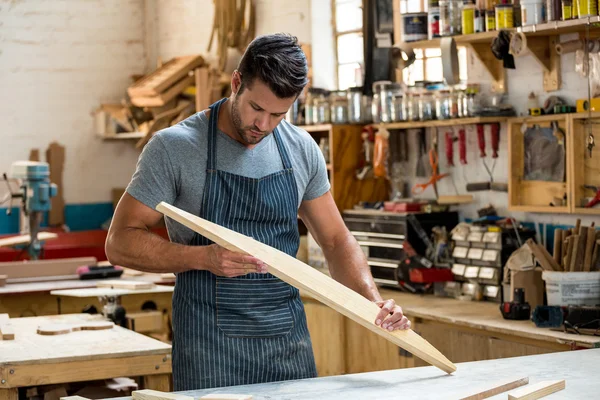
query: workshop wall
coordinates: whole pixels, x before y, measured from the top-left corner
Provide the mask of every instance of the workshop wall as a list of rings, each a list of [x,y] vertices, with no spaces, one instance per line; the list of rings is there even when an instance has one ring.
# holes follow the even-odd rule
[[[111,188],[126,185],[135,167],[138,152],[130,142],[105,142],[95,136],[92,112],[102,102],[120,101],[130,81],[130,75],[144,72],[146,63],[144,53],[143,0],[122,0],[66,2],[25,1],[0,3],[0,96],[1,100],[0,119],[3,123],[0,139],[0,172],[7,172],[14,161],[28,159],[30,149],[38,148],[43,161],[49,143],[56,140],[67,149],[63,176],[67,223],[78,229],[82,215],[95,215],[95,222],[109,217],[111,212]],[[0,233],[14,232],[18,227],[18,212],[11,220],[6,217],[4,210],[0,210]],[[3,183],[0,187],[0,199],[4,198],[7,191]]]

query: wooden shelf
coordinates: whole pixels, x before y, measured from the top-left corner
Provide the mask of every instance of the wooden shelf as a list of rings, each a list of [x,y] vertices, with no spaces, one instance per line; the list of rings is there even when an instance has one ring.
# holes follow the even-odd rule
[[[332,129],[333,125],[331,124],[321,124],[319,125],[299,125],[298,127],[310,133],[323,132],[328,132]]]
[[[565,214],[570,212],[569,207],[565,207],[539,206],[510,206],[510,211],[524,212],[539,213],[565,213]]]
[[[600,216],[600,208],[596,207],[596,208],[575,207],[573,210],[573,214],[592,215],[596,215]]]
[[[594,16],[564,21],[555,21],[534,25],[529,25],[517,28],[505,29],[511,32],[522,32],[529,36],[552,36],[570,33],[577,33],[585,32],[589,24],[590,31],[600,32],[600,26],[593,25],[600,22],[600,16]],[[463,35],[452,36],[458,45],[464,45],[476,43],[490,43],[498,35],[499,31],[492,31]],[[440,46],[440,37],[435,39],[409,42],[405,42],[413,48],[436,48]]]
[[[103,139],[108,140],[113,140],[140,139],[146,136],[146,133],[142,132],[133,132],[129,133],[123,133],[108,135],[97,135]]]
[[[373,124],[374,127],[382,126],[388,129],[413,129],[431,127],[442,127],[457,126],[477,124],[484,124],[505,122],[508,118],[506,117],[473,117],[471,118],[464,118],[444,120],[422,121],[403,122],[391,123]]]

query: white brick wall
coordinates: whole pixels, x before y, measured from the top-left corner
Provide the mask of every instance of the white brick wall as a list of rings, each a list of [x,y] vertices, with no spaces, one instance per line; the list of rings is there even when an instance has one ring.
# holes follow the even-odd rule
[[[104,142],[94,136],[92,112],[101,102],[120,101],[128,84],[130,75],[143,72],[145,68],[144,47],[143,0],[77,1],[30,1],[0,2],[0,122],[0,172],[9,170],[11,162],[27,159],[31,148],[39,148],[43,158],[48,144],[55,139],[67,148],[63,180],[65,200],[70,203],[108,202],[111,198],[111,188],[126,185],[134,169],[138,153],[131,142],[112,143]]]

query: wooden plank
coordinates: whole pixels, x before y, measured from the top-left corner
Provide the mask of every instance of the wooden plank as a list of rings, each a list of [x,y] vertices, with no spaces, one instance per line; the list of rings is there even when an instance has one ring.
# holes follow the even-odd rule
[[[511,393],[509,393],[508,398],[510,400],[533,400],[541,398],[564,389],[566,388],[565,380],[554,380],[550,381],[543,381],[517,390]]]
[[[0,273],[4,274],[8,276],[7,283],[14,283],[28,279],[34,279],[41,282],[45,279],[51,279],[48,277],[56,276],[75,275],[78,266],[95,265],[98,260],[94,257],[82,257],[80,258],[54,259],[46,260],[38,260],[15,262],[0,262]]]
[[[41,325],[37,328],[36,332],[40,335],[46,335],[48,336],[65,334],[78,331],[91,331],[111,329],[114,327],[114,323],[107,321],[103,321],[95,322],[91,321],[86,323],[78,324],[58,324],[54,323]]]
[[[561,259],[562,255],[561,250],[562,252],[562,229],[558,228],[554,230],[554,239],[553,258],[554,260],[559,266],[560,267],[562,263]],[[559,269],[562,270],[562,268]]]
[[[128,289],[130,290],[151,289],[155,286],[152,282],[133,281],[121,280],[105,280],[97,283],[96,287],[101,288]]]
[[[153,107],[162,106],[183,92],[183,90],[194,83],[194,76],[186,76],[163,93],[156,96],[144,97],[132,97],[131,101],[135,106],[142,107]]]
[[[570,257],[570,262],[569,271],[571,272],[575,272],[578,270],[577,267],[577,261],[578,251],[580,239],[580,235],[576,234],[572,235],[573,240],[572,251]]]
[[[480,400],[485,399],[504,392],[520,387],[529,383],[529,377],[524,377],[519,379],[515,380],[506,381],[493,387],[476,393],[463,398],[460,400]]]
[[[174,58],[164,64],[156,70],[137,81],[126,90],[131,98],[135,97],[154,96],[158,95],[187,75],[188,72],[204,63],[203,57],[199,56],[187,56]]]
[[[194,397],[171,393],[154,390],[148,389],[138,390],[132,392],[132,396],[133,400],[194,400]]]
[[[592,266],[591,270],[593,271],[597,270],[598,266],[600,262],[599,258],[600,256],[600,240],[597,240],[595,246],[592,257]]]
[[[48,224],[51,226],[62,226],[65,222],[64,211],[65,205],[64,196],[63,173],[65,161],[65,147],[56,142],[52,142],[46,151],[46,160],[49,165],[50,173],[49,180],[57,185],[57,195],[51,199],[51,209],[48,216]]]
[[[573,252],[573,250],[575,242],[575,235],[571,235],[567,237],[566,242],[567,242],[566,253],[564,257],[564,271],[570,271],[571,265],[571,260]]]
[[[594,249],[596,229],[590,226],[587,230],[585,252],[583,270],[587,272],[591,270],[593,250]]]
[[[579,238],[577,241],[577,245],[576,250],[574,247],[574,254],[572,258],[572,271],[579,271],[577,272],[583,271],[584,265],[585,252],[587,241],[587,228],[582,227],[579,232]]]
[[[424,339],[411,330],[404,330],[388,331],[374,324],[374,320],[381,309],[373,302],[368,300],[356,292],[298,260],[280,251],[239,233],[235,232],[186,212],[162,201],[156,208],[160,212],[226,248],[230,250],[251,255],[261,260],[270,266],[270,273],[298,288],[307,292],[320,301],[427,362],[448,373],[456,372],[456,366]]]
[[[27,244],[31,241],[31,237],[28,233],[27,235],[21,235],[0,239],[0,247],[9,247],[22,244]],[[58,236],[57,234],[49,232],[38,232],[38,240],[42,241],[45,240],[49,240],[57,238]]]
[[[437,203],[440,204],[465,204],[473,202],[473,196],[471,195],[449,195],[445,196],[438,196]]]
[[[540,265],[544,270],[551,271],[560,271],[560,268],[556,262],[549,255],[546,250],[544,246],[538,245],[531,239],[528,239],[526,243],[528,247],[535,257]]]
[[[143,388],[153,390],[164,392],[168,392],[172,391],[171,384],[171,374],[167,373],[163,373],[161,374],[157,374],[147,375],[143,377]],[[163,361],[167,361],[166,358],[163,358]]]
[[[1,324],[0,327],[0,339],[5,340],[14,340],[15,338],[15,332],[13,327],[12,327],[10,322],[9,322]]]

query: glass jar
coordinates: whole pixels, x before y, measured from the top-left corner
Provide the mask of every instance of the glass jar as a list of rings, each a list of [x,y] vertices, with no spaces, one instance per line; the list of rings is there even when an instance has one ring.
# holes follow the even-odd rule
[[[441,90],[437,95],[435,101],[436,109],[436,113],[437,119],[443,120],[451,118],[451,111],[450,92],[447,90]]]
[[[314,124],[325,124],[331,122],[330,111],[330,103],[327,95],[327,91],[323,90],[321,94],[317,99],[315,111],[315,115],[313,120]]]
[[[391,83],[391,81],[375,81],[372,86],[373,92],[373,96],[371,105],[372,123],[378,123],[382,122],[381,117],[382,112],[381,105],[382,103],[381,98],[381,94],[382,86]]]
[[[435,103],[433,99],[432,93],[427,92],[422,94],[419,98],[418,108],[419,116],[420,121],[429,121],[435,119]]]
[[[393,104],[394,102],[394,96],[401,93],[401,86],[396,83],[388,83],[380,86],[381,90],[379,98],[381,103],[381,122],[386,123],[393,122],[394,118]]]
[[[391,117],[393,122],[400,122],[404,120],[405,120],[404,114],[403,111],[403,97],[402,93],[396,93],[393,97],[392,105],[391,110]]]
[[[362,93],[363,89],[362,87],[352,87],[347,90],[348,121],[348,122],[353,123],[359,123],[364,122],[364,118],[363,97]]]
[[[439,26],[440,28],[440,36],[452,36],[461,34],[462,30],[462,0],[439,0],[440,17]]]
[[[418,116],[418,111],[415,106],[414,99],[414,94],[409,92],[403,96],[402,109],[403,117],[404,121],[415,121]]]
[[[467,97],[465,91],[460,91],[456,92],[458,118],[466,118],[470,115],[468,115],[467,104]]]
[[[362,109],[361,113],[362,117],[362,121],[360,122],[367,123],[372,123],[373,121],[371,110],[372,108],[372,96],[366,95],[362,95]]]
[[[346,91],[337,91],[331,93],[329,97],[330,108],[331,114],[331,123],[336,124],[346,124],[348,121],[348,95]]]
[[[451,118],[459,118],[458,92],[454,91],[450,93],[450,104]]]

